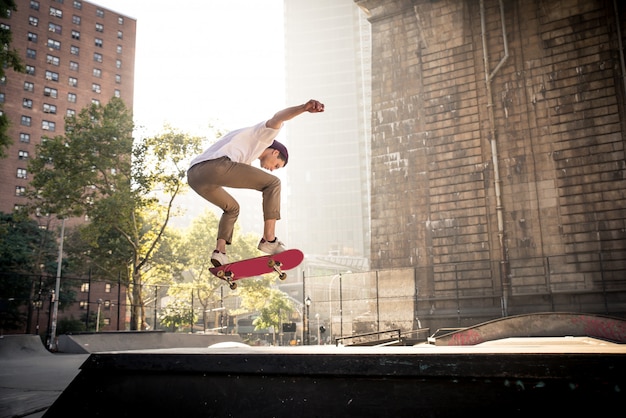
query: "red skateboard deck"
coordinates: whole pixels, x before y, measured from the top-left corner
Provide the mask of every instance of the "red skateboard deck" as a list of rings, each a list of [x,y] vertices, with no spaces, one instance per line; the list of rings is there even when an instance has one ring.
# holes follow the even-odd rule
[[[233,290],[237,287],[236,281],[242,279],[261,275],[273,272],[277,272],[281,280],[286,279],[286,273],[283,271],[295,268],[303,261],[304,255],[300,250],[294,249],[290,249],[278,254],[272,255],[266,255],[250,259],[233,262],[217,267],[209,268],[210,272],[219,278],[226,281]]]

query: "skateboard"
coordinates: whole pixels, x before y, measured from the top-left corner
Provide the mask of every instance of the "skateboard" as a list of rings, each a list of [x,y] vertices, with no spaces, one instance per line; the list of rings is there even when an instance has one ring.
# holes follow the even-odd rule
[[[233,262],[217,267],[213,267],[209,269],[212,274],[228,283],[230,288],[234,291],[237,287],[237,280],[274,272],[278,273],[279,280],[286,280],[287,274],[284,270],[292,269],[296,267],[303,261],[304,255],[300,250],[294,249],[290,249],[274,255],[266,255],[250,259]]]

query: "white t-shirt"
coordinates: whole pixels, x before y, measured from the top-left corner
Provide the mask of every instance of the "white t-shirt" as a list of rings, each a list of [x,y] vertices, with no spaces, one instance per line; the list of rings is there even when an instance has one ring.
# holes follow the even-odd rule
[[[266,127],[266,120],[253,126],[239,129],[228,133],[221,138],[202,153],[191,161],[190,167],[202,162],[227,156],[231,161],[251,165],[251,163],[261,155],[264,150],[270,146],[280,131],[280,129],[275,129]]]

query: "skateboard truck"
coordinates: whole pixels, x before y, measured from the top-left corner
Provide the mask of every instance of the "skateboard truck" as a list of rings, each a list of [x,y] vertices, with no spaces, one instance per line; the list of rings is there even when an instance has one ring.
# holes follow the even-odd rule
[[[237,283],[233,280],[234,276],[233,276],[232,272],[227,272],[224,270],[219,270],[217,273],[217,277],[226,281],[228,284],[231,290],[235,290],[237,287]]]
[[[278,273],[278,276],[280,280],[285,280],[287,276],[287,274],[281,270],[282,263],[271,258],[269,258],[268,263],[268,267],[273,268],[276,273]]]

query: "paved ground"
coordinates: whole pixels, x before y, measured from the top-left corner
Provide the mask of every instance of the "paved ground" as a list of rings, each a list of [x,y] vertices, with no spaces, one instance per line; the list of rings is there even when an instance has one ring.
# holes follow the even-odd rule
[[[25,335],[11,335],[0,337],[0,418],[17,417],[40,418],[78,373],[82,363],[88,358],[88,354],[53,354],[47,351],[37,336]]]

